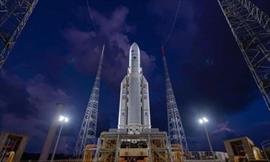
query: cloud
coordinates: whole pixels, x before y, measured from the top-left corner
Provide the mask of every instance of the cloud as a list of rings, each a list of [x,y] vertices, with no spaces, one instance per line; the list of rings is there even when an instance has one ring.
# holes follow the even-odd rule
[[[234,133],[235,131],[229,127],[229,123],[227,120],[226,122],[218,124],[216,129],[212,131],[212,134],[217,135],[217,134],[228,133]]]
[[[0,92],[1,90],[0,99],[1,103],[0,105],[0,109],[2,112],[11,113],[18,117],[23,118],[25,118],[31,115],[35,114],[35,109],[32,109],[30,104],[27,101],[27,97],[28,99],[29,95],[25,90],[25,81],[19,77],[15,75],[11,74],[7,74],[3,69],[0,74],[0,85],[1,83]]]
[[[69,45],[70,46],[69,53],[70,62],[80,71],[88,73],[96,73],[97,66],[101,51],[101,46],[104,42],[106,44],[103,68],[103,74],[105,81],[114,86],[118,87],[121,80],[126,72],[128,64],[128,51],[131,43],[132,43],[127,35],[135,31],[135,27],[127,24],[126,21],[129,11],[126,7],[119,7],[113,11],[109,17],[107,17],[94,10],[90,10],[93,18],[93,22],[98,29],[88,32],[74,27],[70,28],[66,28],[63,33],[64,37]],[[155,58],[145,52],[146,51],[141,50],[141,59],[142,63],[145,73],[151,73],[155,66]]]
[[[56,88],[49,84],[44,76],[40,74],[36,75],[32,79],[25,80],[15,75],[6,72],[2,72],[0,77],[1,87],[2,92],[9,92],[4,95],[0,94],[0,105],[1,111],[0,122],[0,127],[2,131],[9,131],[22,134],[28,134],[30,141],[27,147],[33,149],[30,151],[39,152],[41,149],[42,141],[44,141],[50,125],[53,120],[56,113],[56,104],[61,103],[70,104],[67,108],[72,106],[69,101],[71,99],[69,95],[64,91],[62,89]]]
[[[44,141],[45,137],[45,132],[41,129],[39,128],[44,127],[44,123],[40,120],[36,118],[18,118],[15,114],[9,113],[4,113],[1,119],[1,127],[2,131],[7,131],[15,133],[27,135],[29,140],[27,146],[27,147],[31,147],[32,150],[30,151],[36,152],[40,152],[41,150],[41,145],[42,143],[38,141]]]
[[[49,118],[55,114],[52,114],[56,112],[55,108],[57,103],[62,103],[69,104],[70,98],[71,98],[64,90],[57,88],[55,88],[46,82],[46,80],[44,76],[40,74],[38,74],[33,78],[26,83],[26,91],[29,95],[28,100],[29,103],[37,109],[37,115],[41,115],[39,117],[45,117]]]
[[[196,111],[210,111],[221,117],[225,114],[230,114],[242,111],[246,107],[250,100],[254,99],[257,95],[258,90],[244,60],[227,23],[217,3],[207,3],[191,0],[182,2],[182,7],[178,17],[175,29],[172,35],[171,39],[167,45],[168,53],[168,64],[170,71],[175,93],[177,100],[182,102],[184,112],[188,112],[189,105],[196,104],[212,105],[212,108],[197,109]],[[160,35],[160,39],[164,40],[171,26],[176,9],[177,0],[174,0],[169,3],[161,0],[151,0],[149,3],[149,12],[159,20],[153,26]],[[212,26],[208,24],[214,24]]]

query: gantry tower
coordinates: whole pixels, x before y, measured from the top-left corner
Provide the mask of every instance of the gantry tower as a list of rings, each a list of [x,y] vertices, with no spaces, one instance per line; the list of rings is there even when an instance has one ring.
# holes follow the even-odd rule
[[[39,0],[0,0],[0,53],[0,69],[1,69],[7,58],[15,43],[24,27],[37,4]]]
[[[100,58],[97,72],[93,87],[91,92],[90,97],[84,116],[81,127],[76,144],[75,149],[75,156],[79,157],[80,156],[82,155],[84,149],[87,144],[95,144],[96,142],[97,118],[98,120],[98,111],[100,84],[100,80],[102,68],[104,53],[105,45],[103,45],[102,50],[102,52]]]
[[[183,152],[187,152],[188,151],[188,147],[186,138],[183,125],[181,119],[179,111],[174,94],[169,74],[167,63],[164,46],[163,48],[162,46],[162,54],[164,66],[165,75],[166,87],[167,110],[168,126],[168,134],[171,144],[178,144],[180,145]]]
[[[267,14],[262,11],[249,0],[217,0],[227,21],[230,27],[234,37],[242,53],[252,75],[262,95],[269,110],[270,110],[270,61],[270,18]]]

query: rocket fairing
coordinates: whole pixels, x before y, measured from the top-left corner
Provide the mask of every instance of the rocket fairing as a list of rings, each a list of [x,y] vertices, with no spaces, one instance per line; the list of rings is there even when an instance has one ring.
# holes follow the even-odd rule
[[[120,101],[119,110],[118,129],[127,129],[129,133],[134,134],[138,134],[144,129],[150,129],[151,127],[150,111],[149,96],[149,89],[147,81],[143,75],[142,70],[140,63],[140,51],[139,46],[135,43],[133,43],[130,48],[129,55],[129,65],[127,74],[122,81],[121,84]]]

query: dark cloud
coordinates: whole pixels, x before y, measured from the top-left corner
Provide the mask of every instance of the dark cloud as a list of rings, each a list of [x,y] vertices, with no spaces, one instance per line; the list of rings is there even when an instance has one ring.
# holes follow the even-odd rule
[[[68,94],[59,88],[55,88],[48,83],[43,75],[39,74],[28,80],[25,80],[15,75],[6,72],[2,72],[0,77],[1,85],[1,90],[5,90],[5,95],[0,95],[1,107],[1,117],[0,115],[1,124],[0,126],[3,131],[10,131],[23,134],[27,134],[30,138],[30,145],[27,147],[30,147],[38,153],[41,148],[41,143],[38,141],[43,141],[47,133],[49,126],[54,119],[56,111],[56,103],[64,103],[68,105],[70,98]],[[73,107],[70,104],[69,107]]]
[[[2,112],[5,113],[5,112],[12,113],[16,116],[20,118],[26,118],[30,115],[31,115],[35,114],[36,110],[31,108],[32,107],[27,100],[29,96],[29,95],[25,90],[25,83],[22,79],[15,75],[10,75],[5,72],[6,71],[1,71],[0,78],[0,86],[1,84],[0,90],[1,94],[0,95],[0,107]]]
[[[208,3],[193,1],[183,1],[182,6],[177,19],[173,34],[167,45],[167,55],[171,77],[177,100],[181,104],[185,114],[189,113],[190,109],[195,105],[201,107],[196,110],[199,113],[205,111],[212,111],[215,115],[222,116],[237,112],[242,111],[252,98],[253,100],[257,95],[258,90],[256,86],[239,49],[233,37],[229,27],[219,7],[217,2]],[[169,3],[159,0],[157,1],[150,1],[149,6],[149,12],[155,16],[160,17],[158,21],[152,26],[156,29],[157,33],[161,33],[160,38],[161,42],[166,39],[167,35],[172,23],[178,1],[173,1]]]
[[[27,82],[26,89],[26,90],[29,95],[28,102],[32,105],[38,110],[37,114],[43,117],[48,117],[46,118],[53,116],[55,111],[56,104],[60,103],[64,103],[68,105],[70,102],[70,96],[63,90],[58,88],[54,88],[54,87],[47,83],[45,77],[39,74]]]
[[[143,50],[142,55],[143,69],[150,87],[152,125],[163,130],[167,129],[165,87],[162,62],[160,55],[160,45],[164,42],[171,27],[178,1],[151,0],[147,1],[111,1],[101,0],[90,3],[91,20],[88,15],[85,1],[66,0],[65,3],[58,1],[53,1],[43,1],[35,11],[11,54],[5,67],[9,72],[2,72],[0,79],[0,108],[1,130],[5,130],[24,132],[31,132],[30,150],[36,152],[40,150],[51,120],[49,116],[55,113],[55,103],[65,102],[72,112],[72,119],[70,123],[63,131],[60,152],[71,152],[71,142],[75,140],[88,99],[96,71],[102,44],[106,44],[103,76],[101,88],[98,132],[117,126],[117,122],[120,82],[127,70],[129,45],[135,40]],[[204,1],[190,0],[184,0],[171,38],[167,45],[167,57],[171,78],[188,141],[193,150],[208,150],[207,143],[202,127],[198,126],[197,117],[201,114],[207,114],[211,122],[208,127],[215,148],[224,149],[223,140],[229,138],[244,135],[250,135],[259,142],[264,138],[269,137],[268,132],[260,130],[268,130],[269,126],[265,103],[261,100],[259,104],[252,104],[254,99],[262,99],[250,73],[235,42],[227,23],[216,1],[208,0]],[[269,1],[256,0],[259,5],[269,11]],[[18,128],[18,123],[23,126]],[[76,102],[75,106],[70,102]],[[259,124],[262,120],[265,124]]]
[[[96,31],[87,32],[76,28],[69,28],[64,31],[64,36],[69,44],[70,46],[70,62],[74,64],[79,70],[87,72],[95,73],[100,55],[101,51],[101,44],[106,43],[104,66],[103,71],[104,79],[112,85],[118,87],[121,80],[126,72],[128,63],[128,51],[131,43],[129,39],[127,34],[133,32],[135,27],[131,26],[126,23],[126,19],[129,11],[126,7],[120,7],[115,10],[111,15],[112,16],[107,17],[94,10],[93,9],[91,13],[93,17],[94,22],[98,28]],[[155,58],[142,50],[141,54],[141,58],[142,64],[146,73],[150,73],[155,66]]]

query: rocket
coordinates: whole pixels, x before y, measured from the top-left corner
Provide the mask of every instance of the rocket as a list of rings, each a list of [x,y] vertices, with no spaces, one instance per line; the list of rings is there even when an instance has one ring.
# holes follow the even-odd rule
[[[129,53],[129,65],[127,74],[124,78],[121,83],[120,100],[119,108],[118,129],[126,129],[130,133],[135,134],[139,133],[145,129],[151,129],[150,113],[149,94],[149,90],[148,83],[143,74],[140,62],[140,51],[139,46],[135,43],[133,43],[130,48]]]
[[[141,123],[141,106],[142,108],[141,99],[141,77],[140,71],[141,73],[140,60],[140,51],[138,45],[135,43],[133,43],[130,49],[129,56],[129,66],[128,73],[129,77],[128,84],[129,85],[128,89],[129,93],[128,110],[128,125],[140,125]]]

